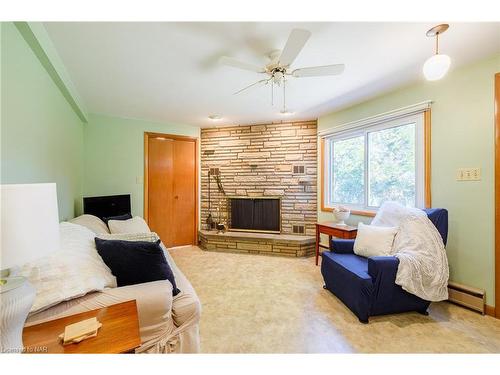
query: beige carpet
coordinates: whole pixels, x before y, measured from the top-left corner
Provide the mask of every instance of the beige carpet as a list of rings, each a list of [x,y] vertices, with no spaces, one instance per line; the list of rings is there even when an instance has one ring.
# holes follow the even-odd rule
[[[201,335],[201,350],[205,353],[309,353],[332,352],[457,352],[464,353],[500,352],[500,320],[485,316],[445,302],[430,305],[430,316],[409,313],[370,318],[369,325],[359,323],[357,318],[331,293],[322,289],[323,283],[319,267],[314,266],[314,258],[287,258],[242,254],[207,252],[195,247],[185,247],[171,250],[172,256],[194,286],[202,302]]]

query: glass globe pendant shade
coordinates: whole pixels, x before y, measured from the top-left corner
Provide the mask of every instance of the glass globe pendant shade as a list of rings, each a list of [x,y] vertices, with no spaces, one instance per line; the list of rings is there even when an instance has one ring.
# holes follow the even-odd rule
[[[451,63],[451,60],[449,56],[442,54],[435,54],[425,61],[423,68],[423,73],[426,79],[430,81],[438,80],[444,77],[448,71]]]

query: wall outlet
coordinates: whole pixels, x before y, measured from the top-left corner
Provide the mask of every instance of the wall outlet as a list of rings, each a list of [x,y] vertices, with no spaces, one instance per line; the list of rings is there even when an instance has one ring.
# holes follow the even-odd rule
[[[457,173],[456,180],[459,181],[477,181],[481,180],[481,169],[479,168],[459,168],[458,170],[457,168]]]

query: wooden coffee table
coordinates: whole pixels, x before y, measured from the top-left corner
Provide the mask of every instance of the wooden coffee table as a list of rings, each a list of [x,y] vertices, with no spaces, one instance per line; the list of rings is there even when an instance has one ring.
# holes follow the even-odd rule
[[[329,240],[328,245],[330,244],[332,237],[337,237],[343,239],[355,239],[357,234],[357,228],[352,226],[344,225],[339,225],[334,222],[324,222],[320,223],[316,223],[316,265],[318,265],[319,255],[319,248],[329,248],[329,246],[325,246],[320,244],[320,234],[325,234],[329,236]]]
[[[77,314],[39,324],[24,328],[23,333],[23,343],[25,347],[25,353],[57,353],[61,354],[68,353],[105,353],[109,354],[128,353],[133,352],[141,343],[137,311],[136,301],[132,300],[103,308]],[[63,346],[58,337],[64,330],[65,326],[91,317],[96,317],[102,324],[97,336],[81,341],[80,343]]]

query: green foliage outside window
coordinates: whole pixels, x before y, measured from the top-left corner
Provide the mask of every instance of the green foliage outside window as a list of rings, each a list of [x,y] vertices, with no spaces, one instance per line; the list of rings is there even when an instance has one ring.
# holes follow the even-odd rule
[[[348,204],[354,204],[358,205],[364,203],[364,136],[355,137],[343,140],[335,141],[333,145],[333,201]]]
[[[332,178],[333,183],[331,191],[332,196],[330,200],[335,203],[339,203],[355,205],[365,205],[377,207],[387,200],[397,201],[406,206],[414,207],[416,199],[415,124],[413,123],[396,127],[370,132],[367,136],[369,154],[367,163],[368,169],[368,202],[365,203],[365,135],[356,136],[351,138],[334,141],[332,145],[333,149]]]

